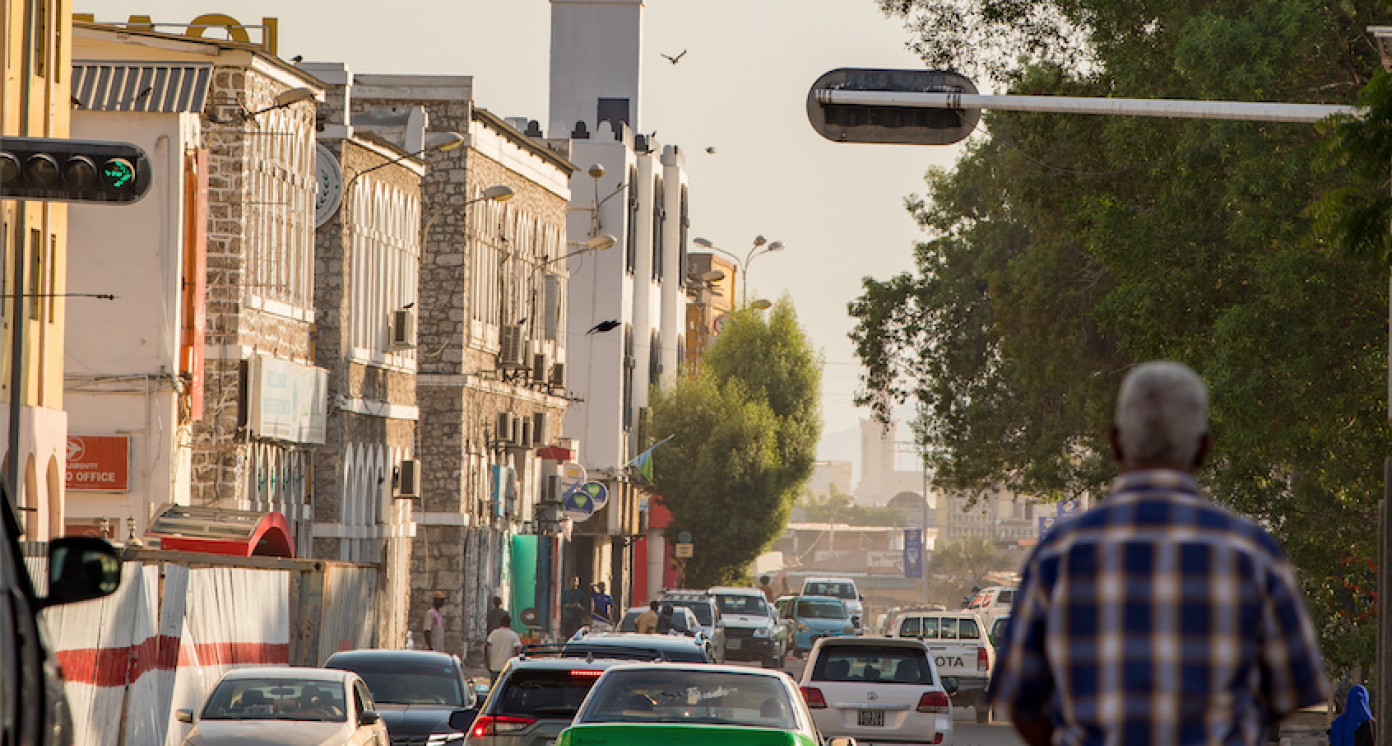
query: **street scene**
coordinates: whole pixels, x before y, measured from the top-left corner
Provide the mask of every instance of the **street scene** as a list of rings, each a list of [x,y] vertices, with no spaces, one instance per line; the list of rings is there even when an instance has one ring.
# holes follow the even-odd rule
[[[0,0],[0,455],[0,732],[4,746],[219,746],[224,743],[521,746],[744,742],[803,746],[1137,744],[1392,745],[1375,723],[1392,715],[1392,621],[1376,605],[1392,588],[1392,393],[1388,267],[1392,260],[1392,12],[1374,1],[1242,0],[1229,4],[775,0],[426,0],[408,7],[248,0],[195,10],[179,0]]]

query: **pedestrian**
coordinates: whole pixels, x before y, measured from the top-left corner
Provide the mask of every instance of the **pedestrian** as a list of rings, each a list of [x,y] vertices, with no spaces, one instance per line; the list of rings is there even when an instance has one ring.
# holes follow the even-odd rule
[[[605,592],[605,583],[601,581],[593,585],[592,602],[592,623],[602,629],[612,625],[611,613],[614,599]]]
[[[772,602],[776,599],[775,592],[770,582],[770,577],[767,575],[762,575],[759,579],[759,589],[765,596],[768,602]]]
[[[649,609],[640,614],[635,621],[635,631],[639,634],[655,634],[659,616],[658,611],[659,606],[656,600],[652,600],[649,605]]]
[[[428,650],[444,651],[444,622],[441,610],[446,600],[446,594],[441,591],[435,591],[432,595],[432,608],[428,610],[425,618],[423,640]]]
[[[659,612],[654,631],[657,634],[670,634],[673,626],[673,618],[674,610],[672,604],[663,604]]]
[[[564,636],[568,639],[574,635],[585,623],[589,615],[587,595],[580,590],[582,580],[578,577],[573,577],[570,582],[570,586],[562,595],[562,611]]]
[[[1329,731],[1330,746],[1375,746],[1375,721],[1369,707],[1369,693],[1363,685],[1353,685],[1348,692],[1344,713],[1335,719]]]
[[[490,632],[500,626],[502,617],[507,613],[503,608],[503,603],[500,597],[494,596],[491,600],[491,606],[486,615],[486,619],[487,631]]]
[[[1055,744],[1261,744],[1271,725],[1299,709],[1326,700],[1329,692],[1315,631],[1292,566],[1275,539],[1254,522],[1203,498],[1193,475],[1210,451],[1207,392],[1202,380],[1184,365],[1163,362],[1140,365],[1122,382],[1109,441],[1122,472],[1100,506],[1056,525],[1028,557],[990,684],[987,703],[1005,708],[1018,733],[1032,746]]]
[[[500,674],[510,659],[518,654],[521,646],[520,637],[510,628],[511,622],[510,614],[504,612],[501,616],[500,625],[489,633],[485,646],[485,656],[490,674],[492,684],[496,684]]]

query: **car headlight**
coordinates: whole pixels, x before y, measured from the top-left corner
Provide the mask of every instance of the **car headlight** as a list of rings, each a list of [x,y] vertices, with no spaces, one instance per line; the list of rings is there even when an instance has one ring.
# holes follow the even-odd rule
[[[809,633],[812,631],[810,626],[804,622],[799,621],[797,624],[797,631],[801,633]]]
[[[767,637],[771,634],[768,628],[756,628],[753,632],[753,637]]]

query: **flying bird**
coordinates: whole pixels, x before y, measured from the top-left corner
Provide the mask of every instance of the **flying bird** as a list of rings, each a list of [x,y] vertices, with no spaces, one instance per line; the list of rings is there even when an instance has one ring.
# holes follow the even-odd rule
[[[291,58],[292,63],[298,64],[304,60],[303,55],[297,55]]]
[[[402,305],[402,310],[410,309],[411,308],[415,305],[415,301],[411,301],[413,302],[408,303],[403,306]]]
[[[606,320],[597,324],[588,331],[587,334],[592,334],[608,332],[616,328],[621,325],[621,322],[617,320]]]
[[[144,99],[148,97],[153,91],[153,87],[146,87],[136,96],[135,100],[139,101]]]
[[[666,59],[674,65],[676,65],[679,61],[688,51],[684,49],[683,51],[674,57],[665,54],[661,54],[662,57]]]
[[[716,153],[716,147],[713,146],[705,148],[705,150],[708,154],[712,154],[712,155]]]
[[[73,105],[79,108],[86,108],[85,103],[81,99],[76,96],[72,96],[71,101]]]

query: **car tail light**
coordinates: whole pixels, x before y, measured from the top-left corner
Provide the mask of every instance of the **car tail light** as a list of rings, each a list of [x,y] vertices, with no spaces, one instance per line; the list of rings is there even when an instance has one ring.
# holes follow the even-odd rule
[[[827,705],[824,697],[822,693],[819,689],[812,687],[801,687],[800,690],[809,709],[824,709]]]
[[[522,717],[494,716],[482,716],[475,721],[471,729],[473,737],[478,737],[504,735],[524,728],[535,723],[534,719]]]
[[[574,677],[582,677],[595,678],[601,676],[604,671],[598,670],[588,670],[578,669],[570,671],[570,675]]]
[[[944,737],[942,732],[936,733],[933,741],[932,742],[934,745],[943,743],[943,739]]]
[[[922,694],[916,708],[919,713],[949,714],[951,709],[949,697],[944,691],[930,691]]]
[[[987,671],[989,668],[988,653],[986,647],[978,647],[977,652],[977,665],[979,671]]]

